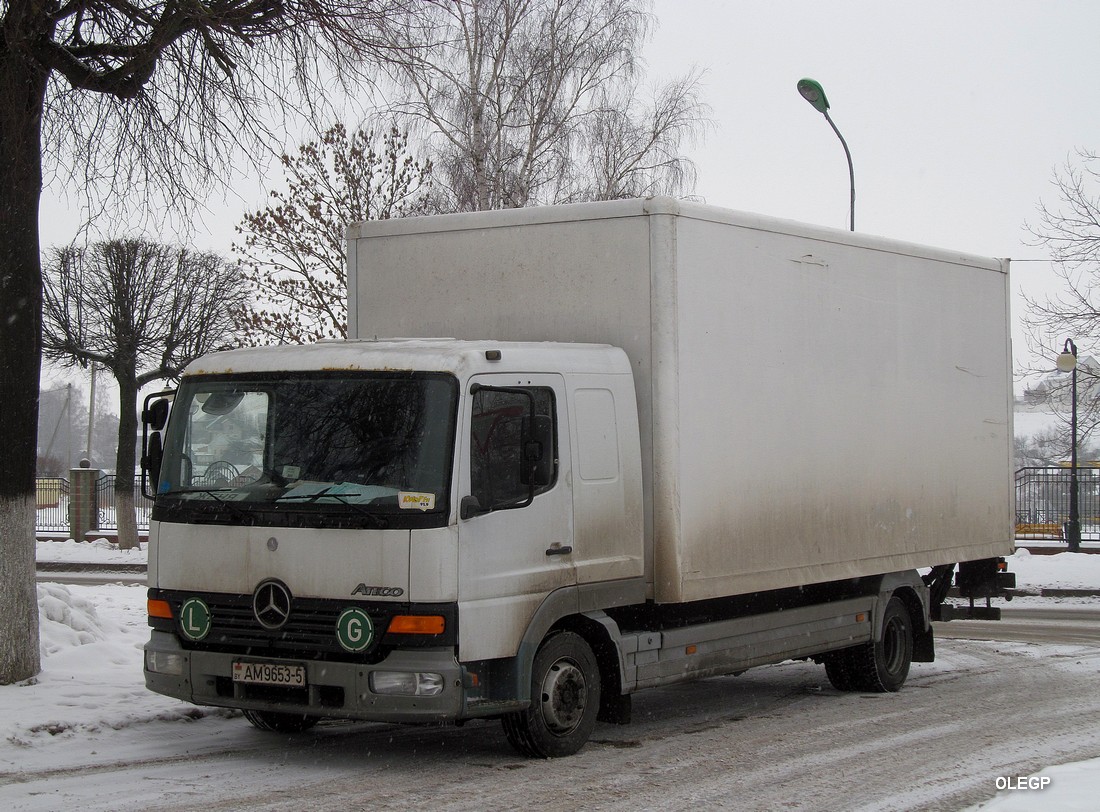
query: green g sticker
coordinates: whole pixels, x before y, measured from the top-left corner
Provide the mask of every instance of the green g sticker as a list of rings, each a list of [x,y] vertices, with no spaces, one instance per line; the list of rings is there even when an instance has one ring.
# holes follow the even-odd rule
[[[363,651],[369,647],[373,639],[374,631],[372,622],[368,614],[363,610],[358,608],[347,608],[339,617],[337,622],[336,635],[339,643],[346,650],[354,653]]]
[[[206,637],[211,628],[211,617],[209,607],[202,599],[193,597],[185,601],[181,607],[180,614],[180,627],[184,636],[193,641],[199,641]]]

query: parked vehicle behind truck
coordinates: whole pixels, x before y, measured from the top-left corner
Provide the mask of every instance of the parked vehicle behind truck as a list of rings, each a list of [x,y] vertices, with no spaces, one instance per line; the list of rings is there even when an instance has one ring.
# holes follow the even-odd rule
[[[145,465],[157,496],[150,533],[148,688],[199,704],[240,708],[258,728],[301,731],[322,717],[436,723],[500,717],[510,743],[530,756],[564,756],[581,748],[598,720],[627,722],[634,691],[795,658],[813,658],[839,690],[896,691],[914,662],[934,659],[931,619],[960,613],[944,603],[954,572],[970,616],[997,616],[987,600],[1012,584],[1001,558],[1013,551],[1008,263],[661,198],[363,223],[349,228],[349,341],[215,353],[190,364],[174,397],[147,403]]]

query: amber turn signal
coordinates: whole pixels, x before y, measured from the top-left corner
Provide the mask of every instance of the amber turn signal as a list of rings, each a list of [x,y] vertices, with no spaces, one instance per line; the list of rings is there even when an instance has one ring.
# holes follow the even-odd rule
[[[391,619],[388,629],[388,633],[407,634],[420,634],[435,635],[442,634],[445,628],[445,621],[443,616],[398,615]]]

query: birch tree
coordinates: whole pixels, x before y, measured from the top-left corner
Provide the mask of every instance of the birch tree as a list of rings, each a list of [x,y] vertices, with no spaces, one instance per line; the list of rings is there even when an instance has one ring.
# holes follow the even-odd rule
[[[594,109],[585,119],[576,161],[575,198],[590,200],[608,200],[678,193],[695,187],[695,166],[681,154],[682,148],[694,142],[708,123],[704,116],[706,108],[700,97],[700,73],[694,71],[686,76],[652,89],[652,97],[647,100],[636,82],[625,82],[601,91]]]
[[[436,185],[443,196],[441,210],[481,210],[629,195],[639,191],[681,194],[691,183],[690,160],[678,153],[679,146],[705,123],[706,106],[700,102],[698,74],[672,82],[655,92],[651,111],[632,103],[639,76],[638,54],[652,23],[644,0],[470,0],[432,5],[417,26],[386,26],[383,35],[393,57],[387,64],[390,77],[407,97],[392,109],[418,122],[432,149]]]

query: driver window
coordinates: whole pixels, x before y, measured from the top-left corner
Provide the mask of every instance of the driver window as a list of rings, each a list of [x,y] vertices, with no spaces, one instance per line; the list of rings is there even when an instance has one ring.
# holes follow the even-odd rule
[[[531,488],[523,481],[522,448],[524,418],[528,416],[531,400],[520,392],[482,388],[473,395],[471,446],[471,492],[483,509],[527,500]],[[554,459],[554,472],[549,485],[536,489],[535,496],[553,487],[557,473],[556,426],[553,390],[545,387],[524,388],[533,395],[535,414],[549,417],[555,422],[555,447],[549,450]]]

